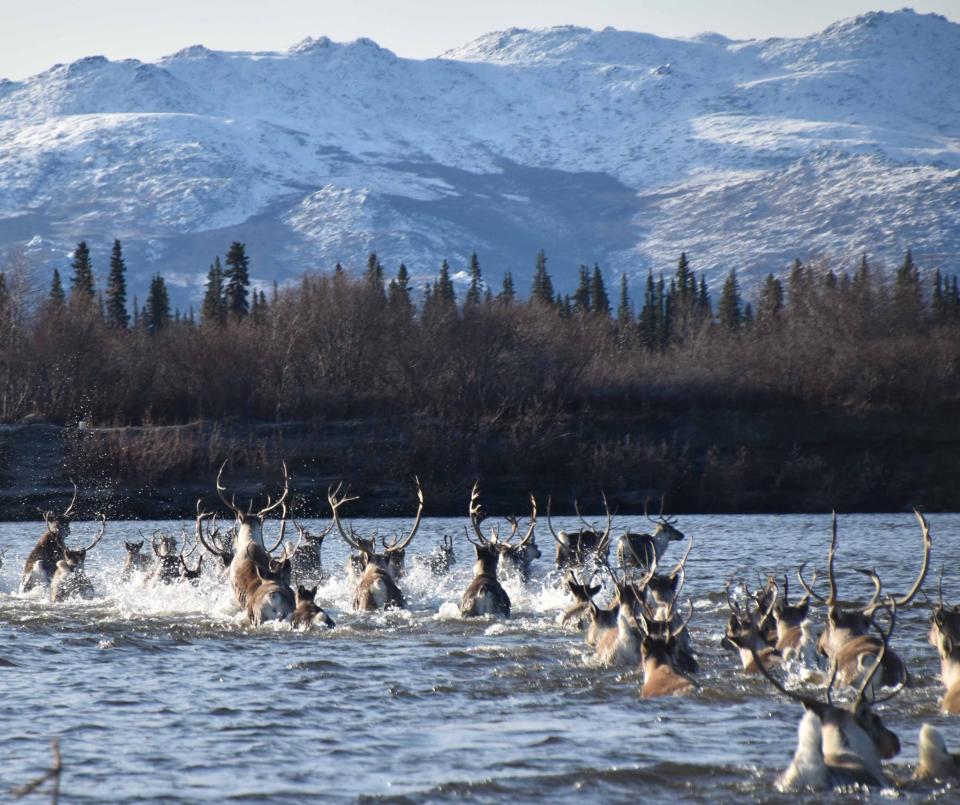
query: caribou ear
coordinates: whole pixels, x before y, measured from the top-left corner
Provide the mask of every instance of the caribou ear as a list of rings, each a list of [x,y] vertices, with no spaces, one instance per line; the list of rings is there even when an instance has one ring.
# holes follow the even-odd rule
[[[955,641],[953,637],[948,634],[942,634],[941,639],[943,650],[946,655],[950,655],[953,653],[955,646]]]
[[[588,596],[592,598],[594,596],[601,590],[601,585],[595,585],[588,588],[587,589]]]
[[[839,625],[840,619],[840,611],[835,607],[830,607],[828,614],[829,619],[831,624],[835,627]]]
[[[800,615],[801,619],[805,619],[808,617],[809,607],[809,599],[806,599],[798,608]]]

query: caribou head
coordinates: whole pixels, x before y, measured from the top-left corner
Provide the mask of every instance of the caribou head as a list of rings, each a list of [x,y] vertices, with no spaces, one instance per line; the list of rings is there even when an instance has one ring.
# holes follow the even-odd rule
[[[286,509],[285,502],[289,494],[289,478],[286,463],[282,461],[283,479],[283,491],[275,501],[268,495],[266,506],[254,512],[254,500],[251,498],[246,512],[236,506],[234,497],[228,500],[226,496],[227,490],[222,483],[222,476],[226,463],[226,459],[221,466],[216,481],[217,493],[221,500],[235,516],[237,526],[236,547],[237,552],[242,551],[251,542],[266,550],[263,535],[263,526],[266,516],[277,509],[281,509],[281,537],[269,552],[276,549],[283,537],[283,531],[286,521]]]
[[[641,643],[641,660],[644,673],[644,682],[641,694],[643,698],[650,698],[687,693],[695,687],[695,683],[687,676],[679,665],[677,659],[684,643],[682,639],[687,633],[687,628],[693,613],[693,602],[688,600],[689,614],[685,620],[678,620],[674,614],[672,604],[667,612],[664,620],[657,622],[649,611],[639,615],[638,620],[643,636]]]
[[[295,600],[296,606],[291,620],[293,628],[308,629],[314,625],[332,628],[336,625],[331,617],[319,606],[315,602],[317,587],[309,588],[299,584],[295,593]]]

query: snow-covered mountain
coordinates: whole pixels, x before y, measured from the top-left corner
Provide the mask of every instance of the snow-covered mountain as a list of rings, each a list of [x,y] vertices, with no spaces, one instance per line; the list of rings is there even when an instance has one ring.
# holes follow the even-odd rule
[[[524,290],[541,246],[559,287],[571,287],[579,264],[597,261],[613,275],[625,270],[637,284],[650,266],[671,271],[682,249],[713,284],[735,265],[745,278],[783,269],[795,257],[827,256],[850,261],[864,251],[891,264],[911,245],[920,264],[960,271],[960,24],[906,10],[845,19],[808,38],[735,42],[713,33],[681,41],[632,32],[565,27],[495,32],[432,60],[401,59],[366,38],[347,44],[308,38],[286,52],[216,52],[196,45],[153,63],[86,58],[19,82],[0,81],[0,246],[24,245],[42,267],[64,265],[75,241],[87,238],[102,276],[111,238],[122,238],[135,285],[160,270],[184,298],[198,294],[211,259],[235,239],[247,242],[255,280],[266,282],[339,262],[358,270],[374,249],[391,273],[401,260],[421,279],[434,275],[444,256],[458,269],[475,250],[491,284],[510,269]]]

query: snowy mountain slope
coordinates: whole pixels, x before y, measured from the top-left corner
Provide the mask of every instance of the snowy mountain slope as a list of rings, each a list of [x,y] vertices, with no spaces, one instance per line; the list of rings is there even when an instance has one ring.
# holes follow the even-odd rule
[[[51,69],[23,82],[0,82],[0,246],[27,245],[40,265],[62,264],[75,241],[85,237],[98,251],[102,270],[108,241],[120,236],[139,282],[158,269],[182,286],[181,301],[197,294],[210,261],[235,238],[248,242],[256,281],[282,280],[338,260],[357,269],[375,249],[391,271],[403,259],[420,280],[433,275],[444,256],[460,267],[474,249],[493,283],[509,268],[525,288],[537,249],[545,247],[560,287],[570,287],[580,262],[596,262],[639,279],[650,266],[670,270],[682,248],[713,283],[734,265],[748,278],[783,269],[792,258],[825,255],[851,261],[864,250],[890,263],[909,245],[922,263],[960,270],[960,24],[943,18],[903,11],[844,20],[809,38],[735,42],[714,33],[677,41],[633,32],[566,27],[493,33],[431,61],[404,60],[366,39],[346,44],[309,38],[283,53],[226,53],[193,46],[152,64],[93,57]]]

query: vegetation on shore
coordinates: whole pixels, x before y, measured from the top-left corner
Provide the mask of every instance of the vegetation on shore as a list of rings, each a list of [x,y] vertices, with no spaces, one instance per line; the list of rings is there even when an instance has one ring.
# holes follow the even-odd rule
[[[960,395],[960,298],[955,277],[921,273],[908,252],[894,279],[887,281],[864,260],[852,271],[795,263],[784,282],[769,276],[754,301],[744,301],[732,270],[716,303],[683,255],[672,276],[649,277],[642,299],[631,300],[625,278],[612,303],[599,268],[582,268],[580,285],[572,296],[557,295],[541,252],[530,299],[520,300],[508,273],[495,293],[484,281],[477,259],[469,267],[471,282],[460,300],[447,263],[421,296],[411,287],[405,266],[389,279],[374,254],[363,277],[351,278],[343,270],[306,274],[298,285],[266,293],[249,288],[249,263],[241,243],[232,245],[224,268],[212,266],[201,316],[171,314],[159,274],[144,307],[127,320],[120,243],[116,244],[105,296],[98,297],[86,251],[78,248],[68,293],[57,274],[50,293],[38,299],[23,291],[14,272],[0,273],[0,422],[17,422],[33,416],[70,425],[123,427],[242,422],[297,423],[301,448],[275,435],[263,440],[206,425],[168,430],[76,430],[67,453],[70,468],[114,482],[168,483],[201,477],[226,456],[251,466],[287,455],[304,466],[329,461],[319,474],[384,472],[434,474],[447,486],[468,477],[497,473],[521,483],[620,490],[627,496],[666,490],[678,507],[716,507],[724,494],[752,509],[761,508],[764,489],[799,467],[798,494],[772,508],[792,508],[805,491],[829,499],[824,478],[835,478],[844,501],[869,501],[880,494],[879,478],[900,477],[895,458],[911,421],[951,423]],[[345,422],[364,422],[362,442],[337,441],[338,451],[322,451],[320,435]],[[817,416],[828,416],[836,436],[835,451],[810,430]],[[956,488],[960,467],[938,459],[937,472]],[[928,442],[907,437],[910,462]],[[218,431],[239,442],[215,441]]]

